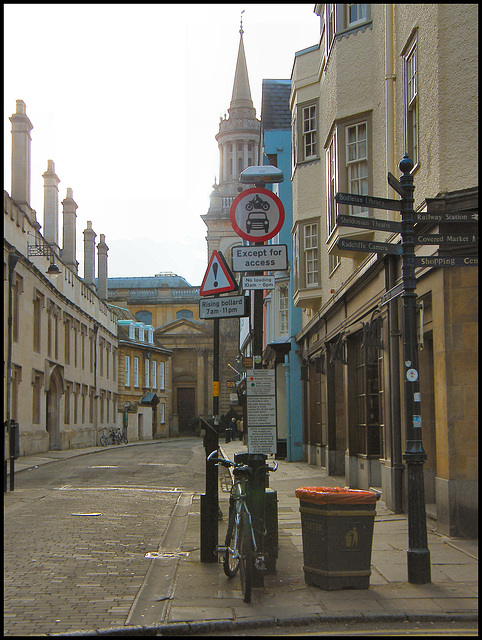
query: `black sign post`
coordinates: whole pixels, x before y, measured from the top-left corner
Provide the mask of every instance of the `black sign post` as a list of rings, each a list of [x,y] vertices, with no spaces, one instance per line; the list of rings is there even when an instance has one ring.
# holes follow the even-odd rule
[[[218,435],[219,415],[219,318],[213,318],[213,422],[213,426],[209,425],[205,431],[204,442],[206,457],[206,485],[205,494],[201,495],[201,503],[200,556],[201,562],[213,563],[218,561],[217,553],[218,537],[218,512],[219,508],[218,483],[218,467],[214,464],[207,461],[207,456],[213,451],[217,450],[219,445]]]
[[[474,255],[466,256],[457,255],[445,256],[415,256],[415,245],[433,244],[458,246],[478,243],[478,233],[473,231],[461,233],[415,234],[415,224],[422,222],[478,222],[478,215],[467,212],[456,212],[415,213],[413,209],[413,177],[411,173],[414,164],[406,154],[398,165],[403,174],[398,181],[392,174],[388,172],[388,183],[402,198],[398,201],[357,194],[338,193],[334,196],[337,203],[401,211],[400,229],[402,245],[358,240],[354,238],[339,238],[337,244],[339,250],[402,254],[402,282],[381,297],[380,306],[401,294],[403,305],[403,329],[404,385],[406,446],[403,456],[407,469],[407,487],[409,536],[407,556],[408,581],[417,585],[431,582],[430,552],[427,545],[427,532],[423,472],[423,464],[427,457],[422,444],[418,350],[416,318],[416,286],[415,267],[425,267],[478,266],[478,257]],[[362,218],[355,216],[338,216],[338,225],[399,232],[399,223]]]
[[[406,445],[403,457],[407,467],[408,531],[409,535],[407,556],[408,582],[415,584],[425,584],[431,582],[430,552],[428,547],[423,472],[423,465],[427,457],[422,444],[419,373],[416,315],[415,238],[414,230],[415,216],[413,209],[413,177],[410,172],[414,165],[406,153],[398,165],[403,174],[400,178],[400,187],[397,191],[404,194],[401,199],[402,243],[403,250],[402,259],[402,274],[403,292],[401,296],[403,303],[403,342],[405,421]],[[391,180],[390,185],[395,188]]]

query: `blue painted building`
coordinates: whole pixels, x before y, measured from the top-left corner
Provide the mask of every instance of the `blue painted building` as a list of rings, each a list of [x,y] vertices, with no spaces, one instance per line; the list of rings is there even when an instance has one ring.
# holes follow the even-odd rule
[[[293,222],[292,210],[291,163],[291,115],[289,104],[291,81],[282,79],[264,79],[262,86],[261,138],[263,164],[276,166],[283,171],[284,181],[270,186],[282,201],[285,212],[285,221],[278,235],[271,239],[269,244],[287,244],[288,270],[273,272],[275,279],[275,288],[267,293],[264,299],[265,310],[264,321],[265,348],[262,361],[270,368],[276,368],[277,416],[278,457],[285,457],[289,461],[301,461],[303,457],[302,391],[300,360],[296,352],[297,348],[295,337],[302,327],[301,310],[293,305],[294,286],[293,277],[293,248],[291,231]]]

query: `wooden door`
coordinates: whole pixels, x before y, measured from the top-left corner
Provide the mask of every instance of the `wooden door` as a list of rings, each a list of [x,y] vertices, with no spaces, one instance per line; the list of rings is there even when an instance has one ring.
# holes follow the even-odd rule
[[[179,423],[179,432],[188,431],[191,420],[196,416],[195,407],[195,387],[190,387],[188,388],[177,388],[177,411]]]

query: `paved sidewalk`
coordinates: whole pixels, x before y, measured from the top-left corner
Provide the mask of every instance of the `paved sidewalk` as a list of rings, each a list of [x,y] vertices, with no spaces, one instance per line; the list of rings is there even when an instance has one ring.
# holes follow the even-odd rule
[[[253,589],[252,603],[243,603],[239,576],[229,579],[224,575],[221,564],[200,563],[200,493],[204,493],[204,486],[199,488],[198,493],[184,497],[160,546],[160,558],[152,561],[153,567],[138,595],[137,605],[126,620],[126,626],[108,630],[84,631],[87,635],[185,635],[215,630],[295,624],[309,624],[316,621],[411,620],[478,620],[478,541],[451,538],[438,534],[428,524],[428,544],[431,555],[432,583],[424,585],[412,585],[407,582],[407,560],[408,528],[406,515],[394,515],[380,500],[377,504],[373,539],[370,589],[360,590],[327,591],[305,584],[303,569],[303,551],[299,502],[294,493],[296,488],[304,486],[344,486],[344,479],[327,476],[322,469],[300,462],[290,463],[279,459],[278,472],[270,474],[270,487],[278,492],[279,555],[276,574],[264,576],[264,587]],[[220,489],[220,505],[225,517],[219,524],[219,542],[223,543],[228,511],[228,493]],[[248,450],[240,441],[219,444],[225,455],[233,460],[234,453]],[[69,452],[51,452],[37,457],[37,463],[68,457]],[[33,459],[18,459],[16,469],[27,468]]]
[[[294,493],[296,488],[304,486],[344,486],[343,478],[331,478],[320,469],[303,462],[291,463],[280,459],[277,473],[270,473],[270,487],[278,492],[279,552],[276,575],[265,575],[263,588],[253,589],[252,603],[243,603],[239,577],[226,578],[220,565],[200,563],[199,551],[190,552],[188,557],[180,557],[175,587],[164,622],[173,623],[188,623],[205,620],[243,622],[285,623],[329,618],[348,619],[388,618],[413,619],[422,616],[467,617],[477,617],[478,569],[478,541],[447,538],[429,529],[428,542],[431,555],[432,584],[412,585],[407,582],[407,558],[408,528],[406,515],[394,515],[380,500],[377,504],[372,551],[372,571],[369,590],[327,591],[305,584],[303,568],[303,551],[299,502]],[[184,541],[181,550],[191,549],[199,542],[199,500],[195,499],[190,512]],[[219,445],[226,456],[232,460],[235,453],[248,450],[240,441]],[[226,517],[228,494],[220,491],[220,505]],[[181,625],[178,632],[195,631],[197,625]],[[226,522],[219,522],[219,541],[223,541]],[[213,628],[220,627],[219,621]]]

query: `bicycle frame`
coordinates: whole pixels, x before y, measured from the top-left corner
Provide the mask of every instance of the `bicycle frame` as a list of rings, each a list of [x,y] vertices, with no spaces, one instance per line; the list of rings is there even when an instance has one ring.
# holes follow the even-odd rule
[[[239,544],[238,535],[240,528],[243,512],[246,514],[249,525],[249,530],[253,545],[253,549],[256,556],[258,555],[258,550],[252,522],[252,518],[246,503],[246,478],[242,478],[234,483],[231,491],[234,501],[234,506],[236,510],[235,523],[234,521],[235,531],[233,545],[233,558],[237,558],[240,557],[239,550]],[[232,494],[237,493],[237,495]]]

